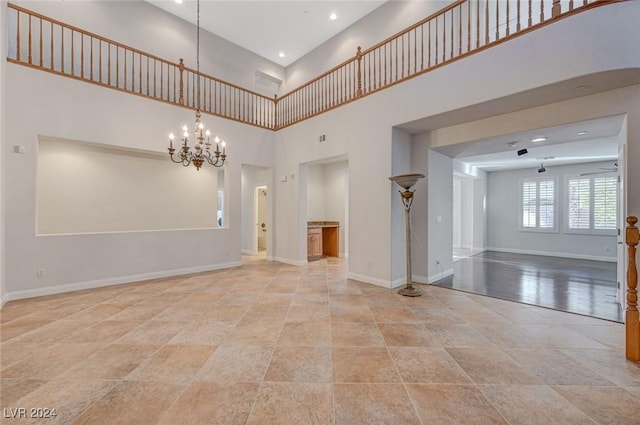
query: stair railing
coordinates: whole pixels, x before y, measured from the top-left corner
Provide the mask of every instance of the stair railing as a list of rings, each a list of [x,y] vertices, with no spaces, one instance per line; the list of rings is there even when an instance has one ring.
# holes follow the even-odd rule
[[[626,336],[626,356],[628,360],[636,361],[640,361],[640,317],[638,309],[637,280],[636,251],[636,247],[640,240],[640,235],[639,230],[636,226],[638,219],[634,216],[628,216],[627,221],[628,225],[626,229],[626,243],[628,248],[627,291],[626,297],[627,305],[625,318]]]

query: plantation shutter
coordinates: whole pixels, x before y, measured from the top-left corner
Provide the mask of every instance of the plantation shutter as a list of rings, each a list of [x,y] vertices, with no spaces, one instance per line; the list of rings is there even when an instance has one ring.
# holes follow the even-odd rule
[[[570,179],[568,184],[569,196],[568,215],[569,229],[590,229],[590,178],[577,178],[575,179]]]
[[[555,208],[555,198],[554,183],[553,179],[548,181],[539,181],[539,188],[539,227],[542,228],[549,229],[554,228],[555,224],[554,222],[555,214],[554,210]]]
[[[537,186],[536,182],[529,181],[529,182],[522,182],[522,226],[526,228],[533,228],[537,227]]]
[[[594,230],[615,230],[617,227],[617,179],[614,175],[607,177],[598,177],[593,179],[593,198]]]

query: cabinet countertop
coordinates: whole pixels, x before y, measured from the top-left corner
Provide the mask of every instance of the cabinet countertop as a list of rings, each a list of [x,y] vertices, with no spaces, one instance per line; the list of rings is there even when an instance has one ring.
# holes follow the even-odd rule
[[[335,221],[309,221],[307,227],[310,228],[315,228],[334,227],[339,227],[339,222]]]

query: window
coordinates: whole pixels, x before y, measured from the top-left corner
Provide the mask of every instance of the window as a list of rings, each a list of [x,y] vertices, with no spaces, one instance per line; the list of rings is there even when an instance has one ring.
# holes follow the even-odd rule
[[[556,213],[556,188],[555,179],[548,179],[544,180],[523,180],[521,183],[521,230],[556,231],[556,221],[555,217]]]
[[[568,204],[567,225],[569,231],[586,232],[603,232],[608,233],[617,229],[617,176],[614,175],[568,178]]]

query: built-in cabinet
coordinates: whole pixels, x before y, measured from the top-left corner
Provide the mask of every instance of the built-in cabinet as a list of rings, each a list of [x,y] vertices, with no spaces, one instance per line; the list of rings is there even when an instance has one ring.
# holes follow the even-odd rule
[[[331,256],[335,257],[339,256],[339,222],[308,222],[307,249],[308,261],[311,261],[319,259],[325,256]]]

